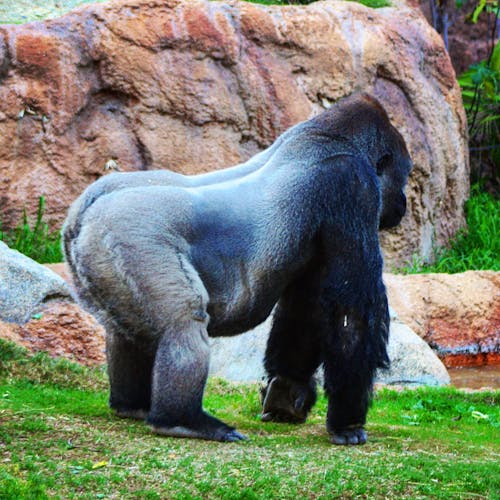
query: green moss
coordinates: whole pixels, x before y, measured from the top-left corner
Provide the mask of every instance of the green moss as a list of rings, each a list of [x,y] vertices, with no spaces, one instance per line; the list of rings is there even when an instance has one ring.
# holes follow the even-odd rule
[[[42,384],[49,380],[52,385],[62,388],[101,390],[107,388],[107,382],[105,372],[103,368],[90,369],[76,363],[60,358],[53,359],[47,354],[42,352],[30,355],[27,350],[11,342],[0,339],[0,383],[7,383],[14,380],[30,385]]]

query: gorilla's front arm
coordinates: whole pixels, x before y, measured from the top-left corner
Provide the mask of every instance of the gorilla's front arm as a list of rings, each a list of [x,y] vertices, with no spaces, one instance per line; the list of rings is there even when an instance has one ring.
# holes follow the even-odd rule
[[[329,398],[327,427],[335,444],[358,444],[366,441],[366,435],[363,431],[376,368],[388,366],[386,350],[389,321],[385,288],[382,281],[382,261],[378,241],[378,222],[381,205],[379,181],[368,164],[353,157],[341,156],[323,161],[323,168],[335,171],[335,175],[324,175],[318,183],[316,199],[322,217],[320,230],[316,237],[317,253],[303,274],[289,285],[278,304],[266,353],[265,364],[271,381],[264,395],[264,414],[266,420],[289,421],[303,421],[315,400],[314,373],[322,362],[324,369],[325,389]]]
[[[316,399],[314,372],[322,363],[329,402],[327,426],[335,444],[359,444],[366,441],[364,426],[375,369],[387,365],[386,345],[389,323],[377,229],[397,225],[405,211],[403,188],[412,165],[403,141],[376,100],[363,94],[344,99],[323,114],[290,130],[265,152],[245,164],[223,173],[192,178],[169,173],[153,174],[158,182],[141,184],[149,174],[105,179],[90,187],[73,206],[64,229],[65,252],[80,299],[105,324],[111,407],[122,417],[144,418],[158,434],[228,441],[243,439],[239,432],[202,411],[202,401],[209,363],[208,336],[239,334],[261,322],[278,303],[264,361],[270,382],[263,393],[263,420],[303,422]]]

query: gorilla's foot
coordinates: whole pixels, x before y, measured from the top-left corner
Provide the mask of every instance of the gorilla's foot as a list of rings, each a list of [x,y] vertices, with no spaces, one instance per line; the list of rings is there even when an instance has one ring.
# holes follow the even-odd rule
[[[198,418],[195,423],[191,424],[177,425],[164,425],[148,419],[149,426],[154,433],[167,436],[173,437],[192,438],[225,442],[233,442],[245,440],[249,438],[236,430],[211,416],[203,413],[203,418]]]
[[[316,393],[315,382],[312,378],[308,383],[300,383],[281,376],[277,376],[272,379],[268,385],[262,392],[263,413],[261,417],[262,421],[268,421],[294,423],[304,423],[309,412],[316,400]]]
[[[148,412],[147,410],[141,409],[119,409],[113,408],[113,410],[118,417],[123,418],[129,418],[139,420],[144,420],[147,418]]]
[[[331,431],[331,443],[338,445],[359,445],[367,443],[367,434],[365,430],[361,427],[355,427],[337,431]]]

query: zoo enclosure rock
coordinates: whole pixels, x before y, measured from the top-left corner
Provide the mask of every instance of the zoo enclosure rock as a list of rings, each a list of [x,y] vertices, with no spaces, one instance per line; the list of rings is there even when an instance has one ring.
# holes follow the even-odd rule
[[[83,310],[74,302],[67,282],[48,267],[39,264],[15,250],[10,249],[0,240],[0,337],[23,345],[32,351],[47,351],[53,356],[61,356],[73,359],[84,364],[100,364],[105,361],[104,346],[104,330],[93,316]],[[56,265],[58,271],[62,271],[62,265]]]
[[[39,314],[26,323],[22,324],[10,323],[0,321],[0,338],[12,341],[25,347],[34,352],[43,351],[55,357],[62,357],[73,360],[85,365],[100,365],[105,363],[104,330],[94,317],[80,308],[77,304],[66,301],[52,301],[38,309]]]
[[[400,320],[404,322],[429,344],[433,348],[448,367],[454,366],[495,365],[500,364],[500,273],[491,271],[470,271],[458,274],[384,275],[391,306],[396,312]]]
[[[28,321],[39,306],[48,301],[56,299],[71,298],[70,289],[63,279],[45,267],[38,264],[16,250],[12,250],[0,240],[0,320],[11,322],[22,323]]]
[[[398,320],[393,320],[391,324],[388,347],[388,354],[391,361],[391,368],[387,370],[381,370],[377,372],[376,382],[387,385],[402,385],[407,384],[430,385],[445,385],[450,383],[450,379],[445,367],[427,344],[409,328]],[[230,380],[244,382],[253,382],[262,380],[266,376],[262,362],[271,324],[271,318],[249,332],[236,337],[211,339],[211,353],[210,374]],[[321,369],[317,375],[322,379]]]
[[[468,164],[465,117],[454,72],[442,42],[420,12],[401,2],[393,7],[373,10],[353,2],[323,1],[306,6],[264,6],[234,1],[227,3],[198,0],[125,0],[84,7],[55,20],[16,26],[0,26],[0,209],[4,224],[11,226],[18,222],[27,199],[34,214],[38,196],[46,195],[50,220],[60,225],[72,200],[91,182],[104,174],[105,163],[113,159],[123,171],[168,167],[181,173],[198,173],[235,164],[263,149],[288,127],[317,113],[332,102],[360,88],[378,97],[406,141],[415,165],[407,192],[409,213],[400,227],[381,236],[388,263],[400,264],[416,253],[427,257],[434,245],[443,245],[464,222],[462,205],[468,194]]]

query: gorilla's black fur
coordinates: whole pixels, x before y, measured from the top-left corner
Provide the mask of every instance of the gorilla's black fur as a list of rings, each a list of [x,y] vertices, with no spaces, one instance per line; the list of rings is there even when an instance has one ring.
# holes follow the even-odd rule
[[[364,427],[375,369],[389,365],[386,350],[389,319],[377,230],[398,224],[407,207],[403,190],[412,165],[403,140],[377,101],[364,93],[344,99],[324,113],[287,131],[270,148],[240,166],[200,176],[184,176],[166,171],[112,174],[91,185],[71,207],[63,232],[65,251],[81,301],[102,320],[107,332],[107,356],[111,390],[110,405],[120,416],[145,418],[156,433],[226,441],[242,439],[242,434],[202,411],[202,398],[208,371],[209,353],[208,336],[236,335],[258,325],[277,305],[264,362],[270,381],[263,393],[263,420],[303,422],[316,399],[314,372],[323,363],[328,399],[327,428],[336,444],[358,444],[366,442]]]

